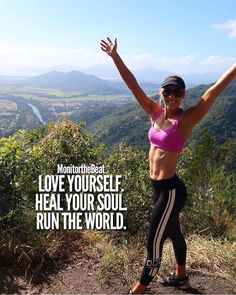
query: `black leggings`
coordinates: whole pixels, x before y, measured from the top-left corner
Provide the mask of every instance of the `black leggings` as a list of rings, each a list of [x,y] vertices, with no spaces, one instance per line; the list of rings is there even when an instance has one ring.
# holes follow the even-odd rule
[[[142,274],[141,273],[140,283],[144,285],[148,285],[156,274],[160,266],[162,254],[163,244],[168,236],[172,241],[177,264],[181,265],[185,265],[186,261],[186,243],[180,228],[179,218],[179,214],[184,205],[187,198],[187,191],[183,182],[176,175],[171,178],[163,180],[151,180],[153,191],[153,199],[154,205],[151,216],[148,234],[147,249],[148,254]]]

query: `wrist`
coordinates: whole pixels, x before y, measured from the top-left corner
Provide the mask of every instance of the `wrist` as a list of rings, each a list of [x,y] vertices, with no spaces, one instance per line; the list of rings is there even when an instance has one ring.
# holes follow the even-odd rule
[[[111,56],[113,60],[117,59],[119,56],[118,52],[116,50],[114,53],[113,52]]]

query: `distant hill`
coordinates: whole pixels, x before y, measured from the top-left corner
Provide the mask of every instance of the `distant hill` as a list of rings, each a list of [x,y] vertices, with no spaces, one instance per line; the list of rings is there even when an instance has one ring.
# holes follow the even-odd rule
[[[107,80],[101,79],[93,75],[85,74],[79,71],[71,71],[68,73],[57,71],[51,71],[51,72],[34,77],[24,80],[24,84],[28,84],[37,86],[41,88],[51,88],[58,89],[66,91],[75,91],[79,92],[83,95],[90,94],[104,95],[131,94],[128,88],[123,81],[117,80]],[[144,90],[148,93],[153,93],[158,92],[160,85],[153,83],[148,82],[140,83]]]
[[[67,91],[77,91],[83,94],[99,94],[103,95],[120,94],[128,91],[126,90],[120,89],[110,82],[96,77],[92,75],[88,75],[78,71],[71,71],[68,73],[56,71],[51,71],[51,72],[34,77],[27,80],[27,84],[35,85],[39,87],[48,88],[53,88],[62,90]]]
[[[34,85],[41,88],[58,89],[65,91],[75,91],[80,93],[83,95],[91,94],[102,95],[126,94],[130,93],[124,82],[122,81],[117,69],[112,65],[97,65],[90,68],[82,70],[76,70],[71,67],[73,70],[69,71],[70,67],[68,66],[62,66],[54,67],[61,70],[53,70],[33,77],[21,76],[0,76],[0,84],[17,84],[18,86],[25,85]],[[148,66],[141,69],[132,70],[138,81],[146,92],[150,95],[154,93],[158,92],[161,83],[166,76],[173,74],[177,74],[183,77],[188,88],[204,83],[210,83],[215,81],[219,75],[218,73],[186,74],[176,73]]]
[[[107,106],[96,108],[96,112],[93,110],[89,110],[77,113],[75,113],[68,118],[69,119],[76,122],[85,121],[86,123],[86,128],[92,135],[97,141],[101,142],[106,144],[109,150],[114,146],[121,142],[125,143],[129,145],[136,146],[144,150],[146,150],[148,146],[148,142],[147,133],[149,127],[150,121],[148,117],[135,102],[123,105],[115,105],[107,104]]]
[[[220,74],[215,72],[184,74],[171,71],[164,70],[153,66],[148,66],[138,69],[131,69],[133,73],[140,83],[143,82],[150,82],[159,84],[163,81],[166,76],[173,74],[177,74],[183,77],[186,82],[186,85],[189,87],[195,86],[203,83],[205,84],[214,82],[218,78]],[[108,65],[98,64],[92,67],[83,70],[84,73],[91,74],[104,79],[120,79],[118,71],[112,63]]]
[[[212,108],[202,121],[196,126],[190,141],[194,142],[198,140],[200,132],[206,128],[210,134],[214,136],[219,144],[221,144],[231,139],[236,139],[236,81],[234,80],[221,94]],[[188,95],[186,100],[184,104],[185,109],[189,106],[194,104],[209,87],[211,84],[207,85],[200,85],[188,90]]]
[[[0,72],[1,76],[12,76],[23,77],[21,76],[29,77],[46,74],[52,72],[63,72],[68,73],[72,71],[79,72],[89,75],[95,76],[98,78],[108,80],[121,80],[120,76],[118,71],[110,59],[110,63],[106,64],[97,64],[88,68],[82,68],[74,66],[68,65],[62,65],[43,67],[12,67],[1,67]],[[215,72],[210,72],[194,73],[185,74],[180,71],[178,72],[171,70],[166,70],[152,66],[144,66],[145,67],[137,69],[130,68],[139,82],[149,82],[159,84],[162,82],[165,77],[171,74],[178,74],[184,78],[188,87],[196,86],[204,82],[204,84],[214,82],[218,78],[220,74]]]
[[[138,105],[137,103],[130,103],[126,105],[109,106],[96,109],[96,115],[94,110],[83,111],[83,113],[77,113],[69,118],[77,122],[82,120],[87,122],[87,128],[96,139],[100,142],[104,142],[109,148],[121,142],[125,142],[129,145],[134,145],[147,151],[149,146],[147,134],[150,124],[150,119]],[[236,81],[233,81],[219,97],[217,101],[205,118],[196,126],[192,135],[189,141],[190,145],[195,143],[203,130],[207,129],[210,134],[214,136],[219,144],[223,143],[231,139],[236,139]],[[188,94],[183,106],[185,108],[196,103],[204,92],[210,85],[200,85],[188,90]],[[89,118],[88,122],[86,118]]]

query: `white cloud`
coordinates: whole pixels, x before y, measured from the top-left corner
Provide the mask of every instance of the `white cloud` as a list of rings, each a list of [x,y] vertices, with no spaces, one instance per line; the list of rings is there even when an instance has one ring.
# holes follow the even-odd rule
[[[141,67],[152,65],[154,63],[155,59],[151,54],[147,53],[142,53],[144,54],[132,55],[134,56],[124,55],[122,53],[122,56],[126,62],[127,61],[132,67],[139,68],[143,68]]]
[[[216,29],[221,29],[229,31],[228,37],[231,38],[236,38],[236,19],[229,19],[231,20],[227,20],[225,23],[219,24],[213,24],[212,27]]]
[[[85,49],[72,49],[50,48],[6,48],[0,47],[0,60],[1,66],[22,66],[27,67],[34,66],[34,67],[38,66],[45,67],[59,65],[69,65],[77,67],[88,67],[96,63],[100,62],[106,62],[106,59],[103,53],[92,53]]]
[[[199,62],[199,69],[203,72],[215,72],[222,73],[225,71],[236,62],[236,57],[225,57],[221,55],[212,55]]]
[[[1,68],[8,67],[51,67],[60,65],[64,65],[82,68],[88,68],[97,64],[112,64],[111,58],[110,58],[103,52],[98,52],[94,53],[84,48],[80,49],[52,48],[45,48],[27,47],[23,48],[11,47],[0,47],[0,60]],[[132,55],[121,54],[128,66],[132,68],[141,68],[149,66],[157,67],[159,68],[175,70],[176,67],[183,68],[187,67],[195,61],[195,57],[193,55],[189,55],[177,58],[165,57],[155,57],[148,53],[142,53],[144,54]]]
[[[98,64],[109,65],[113,66],[112,59],[101,51],[94,53],[84,48],[80,49],[54,48],[45,48],[27,47],[23,48],[11,47],[0,47],[0,62],[1,66],[0,71],[0,75],[9,75],[33,73],[38,73],[39,69],[51,67],[61,65],[76,68],[85,69]],[[236,57],[229,58],[220,55],[216,56],[210,56],[200,61],[195,55],[191,54],[185,56],[175,57],[159,56],[159,57],[146,53],[135,55],[127,55],[120,53],[128,67],[132,70],[151,66],[157,68],[169,71],[184,73],[196,73],[217,71],[222,71],[224,70],[236,61]],[[31,70],[26,68],[37,68]]]
[[[157,61],[158,64],[165,66],[177,65],[178,66],[187,66],[195,62],[195,56],[193,55],[186,55],[188,56],[178,57],[179,58],[162,57],[158,60]]]
[[[235,57],[230,58],[221,56],[222,55],[217,55],[215,56],[210,56],[201,62],[200,64],[204,66],[226,66],[230,65],[234,63],[236,59]]]
[[[94,53],[84,48],[80,49],[47,48],[0,48],[0,62],[1,66],[14,66],[31,67],[29,66],[38,67],[47,67],[59,65],[68,65],[76,67],[87,68],[96,64],[107,64],[111,63],[111,59],[107,55],[102,52]],[[121,54],[125,61],[126,62],[133,67],[140,68],[147,66],[155,66],[167,68],[171,66],[186,66],[193,62],[196,58],[192,55],[189,55],[177,58],[165,57],[157,58],[148,53],[144,53],[132,56]]]
[[[170,57],[155,57],[150,54],[146,53],[134,56],[122,55],[125,60],[126,61],[127,61],[132,68],[141,68],[149,66],[151,66],[164,69],[172,69],[176,67],[180,68],[183,67],[187,67],[191,65],[191,64],[195,62],[195,56],[193,55],[189,55],[181,57],[176,58]]]

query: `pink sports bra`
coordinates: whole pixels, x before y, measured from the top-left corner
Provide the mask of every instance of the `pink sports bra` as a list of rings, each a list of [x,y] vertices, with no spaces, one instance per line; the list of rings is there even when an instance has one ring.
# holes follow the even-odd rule
[[[177,118],[173,126],[164,130],[160,129],[162,130],[159,131],[154,128],[154,125],[160,115],[161,115],[162,111],[159,111],[153,118],[153,122],[149,131],[148,135],[151,146],[152,145],[158,148],[172,152],[176,153],[180,153],[184,147],[185,146],[185,142],[182,138],[180,134],[179,127],[179,119],[181,115],[180,113]]]

